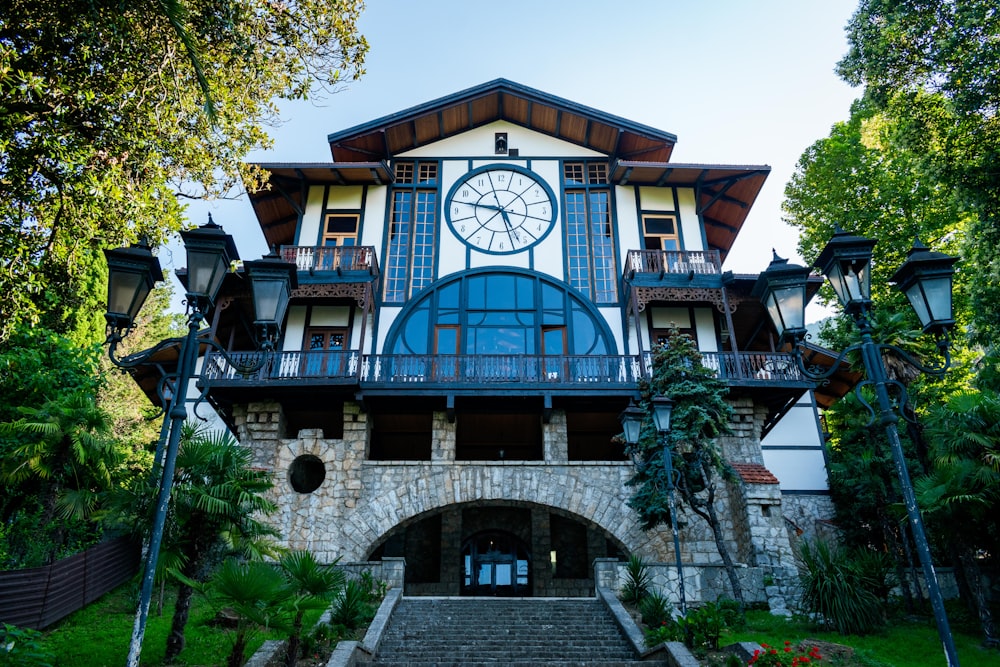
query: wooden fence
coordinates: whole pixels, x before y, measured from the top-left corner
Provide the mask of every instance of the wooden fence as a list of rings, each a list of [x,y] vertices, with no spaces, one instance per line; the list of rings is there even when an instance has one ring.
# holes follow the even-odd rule
[[[88,604],[129,579],[137,572],[140,558],[139,544],[123,537],[106,542],[46,567],[0,572],[0,621],[25,628],[43,629]]]

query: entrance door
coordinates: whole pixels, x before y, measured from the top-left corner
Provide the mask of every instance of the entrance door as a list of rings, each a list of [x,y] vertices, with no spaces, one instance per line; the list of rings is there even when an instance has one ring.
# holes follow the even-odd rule
[[[463,578],[461,590],[463,595],[487,596],[526,596],[531,594],[530,581],[530,567],[528,551],[524,544],[511,534],[499,531],[492,531],[479,534],[467,540],[462,549],[463,567]]]

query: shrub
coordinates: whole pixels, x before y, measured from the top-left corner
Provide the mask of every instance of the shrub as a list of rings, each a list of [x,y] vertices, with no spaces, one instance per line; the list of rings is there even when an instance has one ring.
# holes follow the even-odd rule
[[[661,626],[663,622],[671,618],[672,605],[666,597],[658,591],[653,591],[639,601],[639,609],[643,623],[650,627],[656,627]]]
[[[720,608],[718,604],[709,602],[697,608],[689,609],[687,615],[677,620],[684,632],[685,642],[690,648],[714,650],[718,649],[721,635],[726,626],[726,620],[727,614]]]
[[[370,593],[358,579],[350,579],[336,596],[331,613],[331,624],[344,626],[349,629],[359,628],[371,614]]]
[[[626,570],[626,580],[621,590],[622,599],[634,605],[638,605],[644,597],[648,595],[651,579],[647,566],[642,558],[636,554],[632,554],[629,558]]]
[[[42,649],[40,644],[41,632],[35,630],[18,627],[5,623],[0,628],[0,665],[17,665],[23,667],[50,667],[54,657]]]
[[[867,634],[884,624],[884,605],[874,591],[882,591],[886,585],[886,570],[873,566],[870,556],[859,556],[848,551],[834,548],[822,541],[811,542],[803,542],[800,548],[800,557],[805,568],[801,578],[803,589],[803,602],[811,612],[816,612],[818,623],[832,627],[841,634]]]

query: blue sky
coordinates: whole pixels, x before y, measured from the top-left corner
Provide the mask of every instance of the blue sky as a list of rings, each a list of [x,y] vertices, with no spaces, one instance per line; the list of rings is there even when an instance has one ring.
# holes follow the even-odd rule
[[[655,0],[604,2],[589,0],[370,0],[359,24],[370,45],[365,76],[322,101],[284,104],[282,125],[272,131],[275,149],[250,156],[253,161],[329,161],[326,135],[500,77],[675,134],[679,138],[672,157],[676,162],[770,165],[773,169],[725,266],[735,272],[757,272],[767,267],[772,246],[783,256],[796,258],[797,232],[782,223],[780,207],[784,189],[804,148],[828,134],[833,123],[848,118],[850,103],[861,94],[838,79],[833,68],[847,50],[844,27],[857,6],[857,0],[705,0],[697,1]],[[267,251],[246,196],[238,200],[190,204],[187,212],[193,225],[205,223],[208,211],[235,238],[242,258],[255,260]],[[169,272],[185,262],[179,246],[160,255]]]

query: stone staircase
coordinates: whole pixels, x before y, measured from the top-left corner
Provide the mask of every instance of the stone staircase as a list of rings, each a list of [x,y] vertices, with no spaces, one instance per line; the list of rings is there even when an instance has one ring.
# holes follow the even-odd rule
[[[602,602],[592,598],[442,598],[411,597],[402,599],[393,613],[382,641],[371,665],[377,667],[459,666],[463,667],[509,665],[549,665],[563,667],[629,667],[664,663],[640,661]]]

